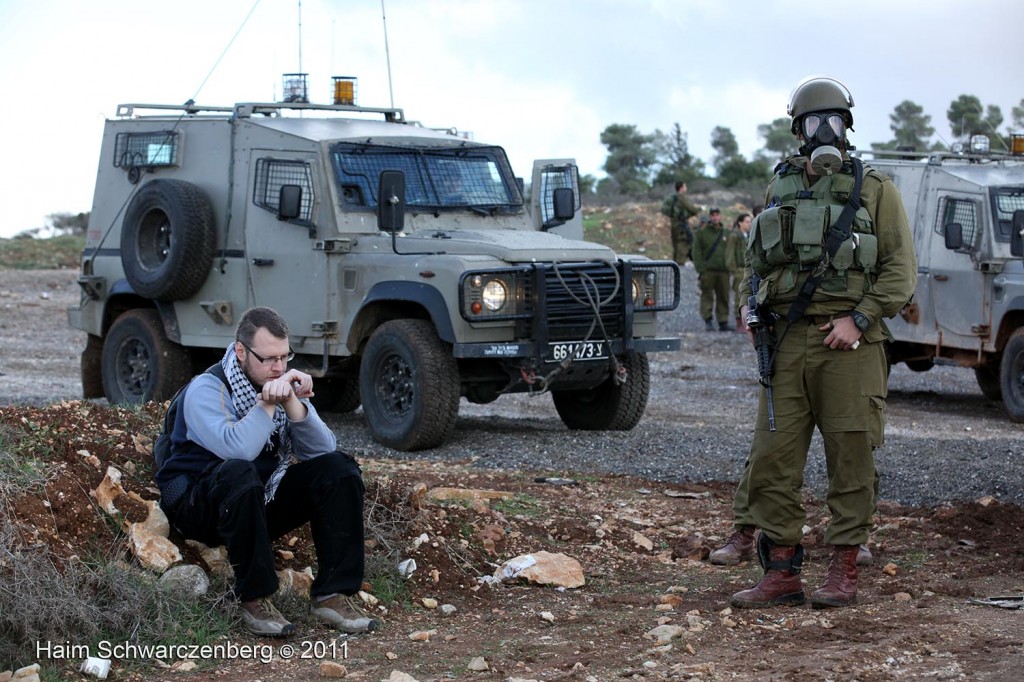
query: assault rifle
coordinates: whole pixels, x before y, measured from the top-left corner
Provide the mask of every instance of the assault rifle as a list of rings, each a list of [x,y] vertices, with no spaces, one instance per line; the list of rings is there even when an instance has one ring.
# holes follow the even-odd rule
[[[773,324],[776,318],[775,314],[769,311],[761,312],[757,302],[757,292],[761,277],[754,273],[751,278],[751,294],[748,299],[748,308],[746,322],[747,326],[754,335],[754,345],[757,358],[759,381],[766,391],[769,429],[774,432],[776,429],[773,400],[773,392],[771,380],[774,370],[775,337],[773,331]]]

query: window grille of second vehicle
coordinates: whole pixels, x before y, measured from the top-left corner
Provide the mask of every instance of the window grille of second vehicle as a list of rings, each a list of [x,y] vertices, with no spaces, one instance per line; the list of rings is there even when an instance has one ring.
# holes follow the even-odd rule
[[[544,226],[554,219],[554,205],[553,198],[555,189],[566,188],[573,190],[574,196],[574,208],[577,212],[580,207],[580,196],[578,182],[578,175],[576,166],[571,164],[563,166],[548,166],[542,169],[540,177],[540,190],[542,199],[541,206],[541,221]]]
[[[994,215],[994,223],[997,227],[995,235],[998,241],[1009,242],[1011,235],[1013,212],[1024,209],[1024,187],[998,187],[991,189],[992,208]]]
[[[276,214],[279,209],[280,190],[283,185],[298,185],[302,190],[300,215],[297,221],[303,224],[310,224],[314,197],[311,172],[308,163],[300,161],[263,158],[257,160],[253,200],[255,204]]]

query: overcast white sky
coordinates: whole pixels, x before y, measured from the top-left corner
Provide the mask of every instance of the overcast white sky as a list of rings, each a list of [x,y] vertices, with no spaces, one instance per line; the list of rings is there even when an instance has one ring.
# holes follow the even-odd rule
[[[844,80],[855,97],[855,145],[891,139],[888,114],[905,98],[922,105],[940,135],[951,140],[946,111],[951,101],[965,92],[1002,108],[1005,120],[1024,96],[1023,2],[1019,0],[861,0],[843,3],[792,0],[385,0],[395,106],[426,125],[472,131],[476,140],[504,145],[517,174],[528,177],[534,157],[576,157],[582,172],[600,176],[606,153],[598,135],[610,123],[635,124],[645,134],[680,123],[695,156],[711,160],[710,133],[717,124],[731,128],[746,156],[763,146],[756,127],[784,115],[790,89],[804,76],[821,72]],[[281,73],[299,71],[299,0],[91,0],[0,0],[0,81],[7,104],[0,170],[0,237],[43,224],[48,213],[90,211],[103,122],[124,102],[218,104],[268,100],[281,93]],[[302,0],[302,70],[308,72],[312,100],[327,102],[331,75],[357,75],[360,105],[390,106],[380,0]],[[204,85],[204,80],[251,10],[252,16]]]

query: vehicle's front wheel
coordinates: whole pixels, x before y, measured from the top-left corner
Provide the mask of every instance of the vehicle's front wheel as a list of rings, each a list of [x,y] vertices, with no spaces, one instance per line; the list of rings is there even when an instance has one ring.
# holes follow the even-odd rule
[[[1002,398],[1006,411],[1012,420],[1016,422],[1024,422],[1024,328],[1017,330],[1011,335],[1003,351],[1000,367]]]
[[[994,401],[1002,401],[1002,392],[1000,372],[998,366],[987,365],[976,367],[975,370],[976,380],[984,396],[988,399]]]
[[[645,354],[631,352],[619,361],[627,371],[626,383],[617,385],[611,376],[595,388],[584,390],[552,390],[552,397],[557,412],[567,427],[577,430],[630,430],[638,424],[644,413],[647,404],[650,382],[649,362]]]
[[[102,355],[102,376],[104,393],[111,404],[141,403],[149,400],[162,401],[171,398],[177,390],[192,377],[190,356],[185,348],[166,338],[158,312],[150,309],[128,310],[117,318],[104,339]]]
[[[378,328],[368,341],[362,357],[360,372],[360,392],[364,411],[373,437],[383,445],[399,450],[410,451],[436,447],[447,439],[454,427],[460,400],[460,381],[458,367],[450,349],[441,341],[429,321],[414,319],[391,320]]]

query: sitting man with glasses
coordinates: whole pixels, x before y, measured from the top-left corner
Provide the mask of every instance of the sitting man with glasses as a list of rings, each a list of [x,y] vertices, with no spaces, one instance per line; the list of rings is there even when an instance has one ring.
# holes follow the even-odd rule
[[[375,630],[380,622],[364,614],[354,596],[362,584],[364,567],[363,486],[359,466],[350,455],[337,450],[336,438],[309,402],[313,387],[312,376],[286,366],[294,356],[289,347],[287,326],[279,314],[269,308],[257,307],[243,313],[233,342],[218,365],[195,377],[184,391],[172,434],[170,456],[157,473],[162,508],[175,528],[184,536],[211,546],[225,545],[235,576],[234,593],[239,600],[242,620],[250,632],[277,637],[292,634],[296,628],[281,615],[268,598],[278,590],[272,541],[308,522],[318,558],[318,571],[311,588],[311,610],[315,617],[348,634]]]

